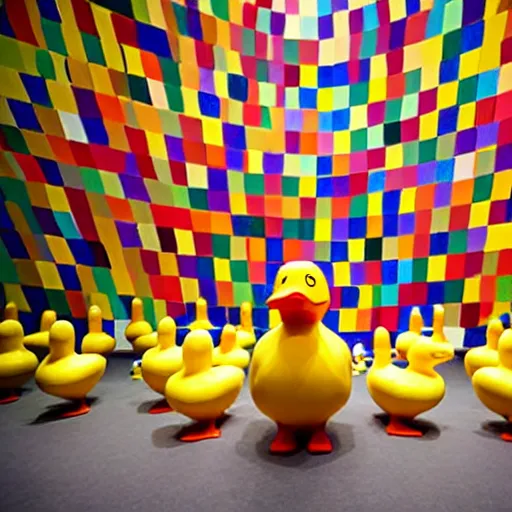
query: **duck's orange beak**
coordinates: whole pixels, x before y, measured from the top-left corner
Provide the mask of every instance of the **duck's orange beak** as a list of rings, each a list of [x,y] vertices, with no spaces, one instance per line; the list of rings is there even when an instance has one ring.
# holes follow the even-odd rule
[[[314,302],[298,288],[291,287],[283,290],[279,290],[271,295],[266,302],[269,308],[279,310],[284,322],[287,318],[295,323],[300,318],[306,322],[312,322],[322,319],[326,304],[328,308],[328,301],[316,303]]]

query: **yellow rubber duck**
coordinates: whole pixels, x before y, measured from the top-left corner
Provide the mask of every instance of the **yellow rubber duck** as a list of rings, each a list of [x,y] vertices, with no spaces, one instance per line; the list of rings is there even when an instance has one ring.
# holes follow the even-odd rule
[[[180,435],[181,441],[196,441],[220,437],[221,431],[216,425],[216,420],[223,416],[225,410],[231,406],[238,396],[243,385],[245,376],[242,369],[231,366],[222,366],[212,367],[213,344],[211,335],[205,330],[194,330],[187,334],[183,346],[183,368],[168,379],[165,388],[165,396],[170,406],[176,411],[197,421],[196,431]]]
[[[444,343],[449,343],[444,332],[444,321],[445,311],[442,305],[436,304],[433,309],[433,332],[431,337],[432,341]]]
[[[280,310],[275,309],[273,310],[269,310],[269,330],[270,330],[276,327],[280,324],[281,324],[281,317],[279,311]]]
[[[508,422],[507,429],[500,437],[505,441],[512,442],[512,329],[508,328],[502,333],[498,342],[498,348],[499,364],[495,367],[486,367],[478,369],[474,374],[472,378],[473,389],[480,400],[488,409],[506,418]]]
[[[344,341],[321,322],[330,305],[330,294],[327,280],[318,266],[311,262],[297,261],[286,263],[278,272],[273,293],[267,301],[269,309],[279,309],[282,323],[265,334],[258,342],[255,348],[250,368],[250,388],[253,400],[260,411],[277,423],[278,431],[270,447],[271,453],[290,453],[297,449],[296,431],[306,429],[312,433],[307,449],[312,453],[327,453],[332,451],[332,444],[325,430],[325,426],[330,417],[345,405],[349,398],[352,387],[352,359],[350,350]]]
[[[200,297],[196,302],[196,320],[191,323],[189,327],[191,331],[196,329],[207,330],[213,329],[214,327],[209,320],[207,306],[207,302],[204,298]]]
[[[493,367],[498,366],[499,362],[498,347],[498,341],[504,330],[502,322],[498,319],[492,319],[489,323],[486,332],[486,345],[473,348],[468,351],[464,359],[464,364],[467,375],[471,378],[476,371],[483,367]]]
[[[137,297],[132,300],[131,309],[131,320],[125,330],[125,337],[132,345],[134,352],[138,353],[142,353],[156,345],[157,341],[157,334],[148,322],[144,320],[143,304],[142,300]]]
[[[103,331],[102,326],[102,314],[101,310],[98,306],[94,305],[88,309],[88,328],[89,332],[84,337],[82,341],[81,348],[82,353],[96,353],[105,356],[109,354],[114,350],[116,343],[114,338]]]
[[[419,339],[422,333],[423,325],[423,320],[419,307],[414,307],[411,312],[409,319],[409,330],[398,335],[395,343],[398,359],[407,360],[407,353],[412,344]]]
[[[18,321],[19,317],[17,304],[11,301],[7,303],[4,309],[4,320],[14,320]]]
[[[233,325],[227,324],[222,331],[219,346],[214,348],[213,355],[213,366],[229,365],[244,369],[249,365],[250,357],[250,353],[237,345],[237,335],[238,333]]]
[[[353,361],[352,362],[352,375],[357,376],[365,373],[368,369],[366,360],[364,354],[365,351],[363,343],[357,343],[352,350]]]
[[[176,346],[176,325],[174,320],[170,317],[166,316],[159,322],[157,333],[158,337],[156,346],[146,351],[142,358],[141,368],[142,376],[147,385],[157,393],[164,395],[165,386],[169,377],[181,369],[183,365],[182,351],[181,347]],[[154,414],[164,413],[172,410],[164,399],[150,407],[149,413]]]
[[[437,343],[426,337],[422,337],[411,346],[408,352],[409,366],[403,369],[391,364],[391,345],[389,332],[384,327],[378,327],[374,334],[374,347],[375,359],[367,377],[367,385],[369,392],[375,403],[391,417],[386,430],[389,435],[413,437],[421,437],[424,433],[407,425],[404,421],[410,420],[436,406],[443,399],[445,392],[445,383],[442,377],[434,370],[435,366],[450,360],[454,357],[454,347],[448,343],[444,344]]]
[[[252,315],[252,304],[249,302],[243,302],[240,308],[240,318],[241,322],[239,326],[237,326],[237,341],[238,345],[242,348],[246,348],[250,347],[256,343],[256,338],[253,324]]]
[[[57,320],[57,316],[55,311],[51,310],[47,310],[42,313],[40,324],[40,331],[26,336],[24,338],[24,345],[30,348],[41,347],[48,348],[49,344],[49,332],[51,327]]]
[[[0,323],[0,404],[4,404],[11,403],[18,400],[20,396],[19,389],[33,376],[38,364],[38,359],[33,353],[24,347],[23,342],[24,333],[22,325],[17,320],[9,319]]]
[[[75,343],[75,333],[73,325],[69,321],[59,320],[52,325],[49,336],[49,353],[41,363],[36,371],[35,378],[37,385],[45,393],[75,402],[75,408],[61,415],[64,417],[72,417],[88,413],[90,408],[86,401],[86,396],[98,382],[104,374],[106,366],[106,359],[98,354],[77,354],[74,349]]]

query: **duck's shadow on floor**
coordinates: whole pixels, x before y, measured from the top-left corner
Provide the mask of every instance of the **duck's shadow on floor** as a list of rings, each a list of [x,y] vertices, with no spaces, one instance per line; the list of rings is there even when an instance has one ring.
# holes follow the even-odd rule
[[[404,422],[407,425],[422,432],[422,437],[411,438],[422,441],[432,441],[437,439],[440,437],[441,431],[437,425],[429,421],[420,419],[415,419],[410,421]],[[386,428],[388,426],[390,419],[389,415],[382,413],[374,414],[372,419],[370,421],[371,424],[375,426],[385,434],[387,435]],[[398,436],[389,436],[392,437],[400,437]]]
[[[258,458],[275,465],[308,469],[331,463],[352,451],[355,447],[354,433],[352,425],[332,421],[328,423],[327,432],[333,444],[333,450],[330,454],[312,455],[305,448],[310,435],[298,435],[298,450],[290,454],[271,454],[269,450],[272,441],[276,433],[276,426],[267,420],[257,420],[249,423],[235,447],[236,453],[240,456],[252,462],[258,462]]]
[[[29,425],[35,425],[48,423],[68,419],[72,419],[63,417],[62,415],[75,409],[76,409],[76,404],[70,401],[62,400],[64,401],[54,405],[48,406],[44,412],[39,415],[39,416],[29,423]],[[91,408],[93,405],[99,403],[99,397],[87,397],[86,402]]]
[[[152,443],[157,448],[176,448],[178,447],[197,443],[184,442],[179,439],[182,436],[196,431],[198,424],[190,421],[185,424],[182,423],[169,425],[155,429],[152,433]],[[221,428],[227,424],[231,424],[235,421],[232,415],[225,414],[224,416],[216,421],[217,427]],[[174,415],[178,418],[183,418],[175,412],[169,412],[168,416]],[[221,436],[227,435],[223,430]],[[206,442],[211,440],[205,440],[201,442]],[[148,402],[150,405],[155,402]]]
[[[501,439],[501,435],[507,432],[511,432],[510,425],[507,421],[487,421],[481,424],[481,429],[473,431],[478,435],[485,438],[490,439],[494,439],[502,443],[505,442]]]

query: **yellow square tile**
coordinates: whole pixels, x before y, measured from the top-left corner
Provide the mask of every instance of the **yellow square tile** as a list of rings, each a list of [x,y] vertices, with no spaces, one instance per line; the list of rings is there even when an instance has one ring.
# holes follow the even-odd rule
[[[469,52],[464,53],[460,56],[459,73],[459,79],[461,80],[468,77],[473,76],[479,73],[479,69],[481,54],[480,47]]]
[[[364,261],[364,256],[365,240],[363,239],[348,240],[348,249],[349,261],[354,262],[360,262]]]
[[[437,102],[437,107],[439,110],[455,105],[457,101],[458,87],[458,81],[442,84],[438,87]]]
[[[357,316],[358,308],[352,309],[340,309],[339,330],[342,332],[355,332],[357,325]]]
[[[92,268],[87,266],[81,265],[80,264],[76,266],[77,273],[81,286],[82,291],[87,294],[88,293],[96,292],[97,288],[94,277],[92,272]]]
[[[175,254],[159,252],[158,257],[160,270],[162,275],[169,276],[178,276],[179,274],[177,259]]]
[[[217,281],[230,282],[231,278],[230,262],[228,259],[224,259],[214,258],[214,268],[215,278]]]
[[[331,240],[331,234],[332,236],[331,229],[332,223],[331,219],[325,219],[317,218],[315,221],[315,227],[314,240],[318,242],[326,242]]]
[[[428,260],[427,281],[429,282],[444,281],[445,279],[446,269],[447,255],[437,255],[435,256],[430,256]]]
[[[500,224],[488,226],[487,231],[487,236],[486,243],[484,248],[485,252],[491,252],[498,251],[510,248],[510,242],[512,239],[512,223],[508,223],[504,224]]]
[[[467,278],[464,280],[463,303],[474,303],[480,301],[480,288],[481,278],[478,276],[470,278]]]
[[[180,278],[181,288],[182,289],[183,301],[186,303],[191,303],[196,301],[199,296],[199,287],[197,279],[191,278]]]
[[[474,203],[471,206],[470,218],[469,223],[469,228],[471,228],[483,226],[487,226],[489,220],[490,206],[490,201],[482,201],[484,202]]]
[[[316,188],[317,178],[312,176],[307,176],[305,177],[301,177],[299,183],[299,197],[316,197]]]
[[[333,88],[322,88],[318,90],[317,105],[318,111],[323,112],[331,112],[333,109]]]
[[[347,286],[351,284],[350,275],[350,267],[349,262],[333,262],[334,272],[334,286]]]
[[[26,299],[22,289],[21,285],[17,284],[3,283],[5,294],[6,302],[11,302],[11,301],[15,303],[19,311],[26,312],[31,312],[31,309]]]
[[[56,266],[54,263],[50,262],[41,261],[37,261],[36,266],[41,277],[44,288],[50,289],[63,290],[63,284]]]
[[[78,114],[78,111],[74,96],[70,87],[61,83],[50,80],[46,82],[50,97],[54,108],[61,111]]]
[[[415,211],[416,189],[412,188],[402,189],[400,200],[400,204],[399,213],[411,213]]]
[[[381,78],[377,78],[370,80],[369,87],[369,103],[373,103],[383,101],[385,101],[387,96],[387,80],[386,76]]]
[[[386,169],[394,169],[399,168],[403,166],[403,146],[399,144],[395,145],[386,147]]]
[[[178,250],[178,254],[189,255],[193,256],[196,255],[193,233],[190,231],[185,230],[175,229],[175,233]]]
[[[381,192],[376,192],[368,194],[368,216],[377,216],[382,215],[382,211],[383,193]]]
[[[72,265],[77,264],[71,252],[67,243],[66,239],[56,236],[48,235],[44,235],[48,245],[56,264],[68,264]]]
[[[89,301],[91,306],[94,305],[98,306],[100,308],[102,316],[104,320],[113,320],[113,314],[108,296],[106,294],[98,292],[93,292],[90,294]]]
[[[299,85],[302,87],[311,87],[316,88],[318,84],[317,79],[317,75],[318,67],[313,65],[300,65],[300,81]]]

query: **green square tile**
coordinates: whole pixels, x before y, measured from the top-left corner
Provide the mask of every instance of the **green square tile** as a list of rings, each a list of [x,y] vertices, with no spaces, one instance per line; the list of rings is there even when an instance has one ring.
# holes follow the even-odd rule
[[[31,234],[42,234],[41,227],[34,214],[30,200],[26,188],[25,182],[13,178],[3,177],[0,172],[0,192],[2,201],[11,201],[17,204],[24,216],[30,228]]]
[[[283,239],[295,239],[299,238],[299,220],[291,219],[283,219]]]
[[[369,31],[363,32],[362,42],[359,54],[359,58],[363,59],[373,57],[376,53],[377,41],[378,33],[377,28]]]
[[[367,146],[367,129],[361,129],[350,132],[351,140],[351,151],[353,152],[362,151],[366,150]]]
[[[308,241],[314,240],[314,219],[300,219],[299,222],[299,239],[302,240],[310,240]]]
[[[240,172],[232,171],[227,171],[228,179],[228,188],[230,193],[245,193],[244,182],[244,176],[248,176]]]
[[[367,132],[367,137],[368,141],[367,144],[369,149],[379,148],[384,145],[383,130],[383,125],[381,124],[376,126],[368,127]]]
[[[173,8],[177,26],[178,33],[185,36],[189,35],[188,31],[187,18],[187,9],[183,6],[177,4],[173,2],[171,4]]]
[[[402,104],[401,115],[401,120],[410,119],[418,116],[419,98],[418,94],[410,94],[405,96],[404,96]]]
[[[398,294],[399,286],[394,284],[392,285],[382,285],[381,290],[381,306],[394,306],[398,304]]]
[[[350,218],[359,217],[366,217],[368,209],[368,195],[358,195],[352,197],[350,203],[350,209],[349,216]]]
[[[146,78],[128,74],[127,76],[131,99],[151,105],[152,102]]]
[[[460,54],[461,50],[461,45],[462,33],[460,29],[458,29],[444,35],[443,40],[443,47],[442,60],[448,60]]]
[[[416,93],[420,91],[421,87],[421,69],[417,69],[406,73],[405,76],[405,84],[406,94]]]
[[[183,98],[180,87],[175,87],[166,83],[164,84],[167,98],[168,102],[169,108],[175,112],[184,113],[184,105]]]
[[[298,41],[292,40],[284,40],[284,62],[290,64],[299,64],[299,46]]]
[[[185,186],[171,185],[171,192],[173,205],[177,207],[186,208],[190,208],[190,204],[188,192],[188,187]]]
[[[223,20],[229,21],[229,0],[211,0],[211,6],[213,14]]]
[[[473,202],[479,202],[484,201],[490,199],[493,185],[494,174],[491,174],[483,176],[477,177],[474,182],[473,198]]]
[[[425,282],[427,278],[428,264],[428,258],[419,258],[413,260],[413,282]]]
[[[459,230],[457,231],[453,231],[449,233],[449,237],[448,254],[464,254],[467,250],[467,230]]]
[[[249,283],[237,282],[233,282],[233,296],[235,304],[241,304],[244,302],[248,302],[252,303],[253,301],[252,285]]]
[[[149,13],[146,2],[146,0],[132,0],[132,5],[133,9],[134,17],[137,21],[141,21],[147,23],[151,23],[151,19]]]
[[[267,129],[271,129],[272,127],[270,112],[269,107],[265,106],[261,106],[261,127]]]
[[[256,31],[265,33],[266,34],[270,34],[271,24],[271,13],[270,9],[259,9],[258,12],[256,22]]]
[[[483,151],[477,152],[476,157],[475,176],[484,176],[490,174],[494,172],[495,165],[496,149],[490,149]]]
[[[93,192],[101,194],[105,194],[105,191],[101,177],[98,171],[94,169],[88,168],[80,168],[80,173],[85,190],[89,192]]]
[[[423,163],[432,161],[436,160],[436,149],[437,139],[433,138],[425,141],[420,141],[419,146],[419,163]]]
[[[0,129],[4,135],[7,143],[8,149],[18,153],[29,154],[30,152],[24,138],[22,132],[17,128],[12,126],[2,125],[1,124]]]
[[[61,29],[61,25],[60,24],[42,17],[41,18],[41,24],[46,42],[47,49],[63,55],[68,55]]]
[[[255,56],[255,34],[254,30],[246,29],[242,29],[242,51],[243,55],[253,57]]]
[[[264,181],[264,175],[260,174],[244,174],[244,185],[245,193],[251,195],[264,195],[265,190]]]
[[[207,190],[205,189],[189,188],[189,196],[190,204],[191,208],[201,210],[209,210]]]
[[[20,71],[24,71],[24,67],[23,58],[20,49],[20,42],[14,38],[10,38],[0,34],[0,65]],[[4,13],[5,17],[7,15]]]
[[[153,328],[156,328],[156,321],[154,303],[153,299],[149,297],[142,298],[144,315],[145,320],[153,326]],[[112,295],[110,295],[109,297],[112,307]]]
[[[315,260],[320,261],[331,262],[331,246],[330,242],[315,242]]]
[[[295,177],[284,176],[282,180],[282,192],[283,196],[288,197],[298,197],[299,191],[299,179]]]
[[[382,299],[381,301],[382,293],[382,285],[376,285],[372,287],[372,306],[375,307],[380,307],[382,304]]]
[[[258,59],[257,61],[256,76],[256,80],[259,82],[267,82],[268,80],[268,63],[266,60],[262,60]]]
[[[71,312],[69,307],[67,298],[64,290],[44,289],[48,300],[49,309],[54,310],[58,316],[62,315],[71,316]]]
[[[250,227],[250,233],[252,237],[265,237],[265,222],[263,217],[253,217],[251,218]]]
[[[497,279],[497,290],[496,295],[497,301],[502,302],[512,302],[512,276],[499,276]]]
[[[19,284],[19,279],[16,268],[14,264],[13,260],[10,256],[2,240],[0,238],[0,267],[2,270],[2,282],[10,284]]]
[[[417,141],[406,143],[403,144],[403,150],[404,166],[415,165],[418,163],[419,157],[419,145]]]
[[[349,95],[350,106],[364,105],[368,104],[369,92],[368,82],[360,82],[350,86],[350,90]]]
[[[106,195],[109,195],[114,197],[123,198],[125,197],[124,192],[119,179],[118,175],[110,172],[103,171],[99,171],[103,184],[104,190]]]
[[[181,126],[179,120],[179,115],[175,112],[168,110],[158,110],[158,116],[159,116],[163,132],[165,134],[181,138],[182,134]]]
[[[286,108],[291,109],[300,109],[299,88],[286,88],[285,91],[285,104]]]
[[[78,239],[82,238],[71,215],[67,212],[60,212],[54,211],[53,214],[56,222],[64,238],[69,239]]]
[[[249,280],[248,269],[248,265],[246,261],[230,261],[231,277],[234,282],[246,282]]]
[[[454,280],[446,281],[444,285],[444,297],[445,303],[460,303],[462,302],[464,287],[464,280]]]
[[[81,32],[81,35],[87,58],[90,62],[98,64],[106,67],[106,62],[100,41],[98,37],[92,35],[87,33]]]
[[[457,102],[459,105],[473,102],[476,100],[478,81],[478,75],[477,75],[464,79],[458,82],[458,89]]]
[[[400,98],[396,99],[386,101],[385,118],[385,122],[387,123],[391,122],[400,121],[401,111],[401,106],[402,102]]]
[[[52,80],[56,80],[56,75],[53,61],[50,54],[47,50],[41,49],[36,49],[36,66],[38,71],[43,78]],[[0,55],[4,56],[1,51]],[[13,67],[12,65],[8,67]]]
[[[181,86],[181,81],[180,74],[178,64],[171,59],[163,57],[159,57],[159,61],[162,72],[164,84],[165,83],[175,86]]]
[[[220,258],[224,258],[229,259],[230,257],[230,235],[218,235],[214,234],[212,237],[212,241],[213,253],[214,257]]]
[[[455,133],[451,133],[438,137],[437,142],[436,156],[438,160],[447,160],[453,158],[455,145],[456,135]]]
[[[349,100],[350,88],[347,84],[347,86],[338,86],[333,88],[333,110],[348,108],[349,106]]]

